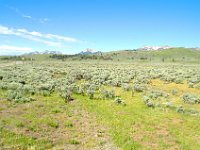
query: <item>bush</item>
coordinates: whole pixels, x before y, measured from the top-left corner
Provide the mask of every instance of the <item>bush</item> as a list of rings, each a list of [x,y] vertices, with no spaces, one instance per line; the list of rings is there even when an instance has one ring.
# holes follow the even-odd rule
[[[41,91],[46,91],[53,92],[53,91],[55,88],[55,86],[51,84],[42,84],[37,88]]]
[[[159,90],[152,90],[149,92],[148,93],[149,98],[153,99],[157,99],[161,97],[167,98],[169,95],[169,94]]]
[[[169,108],[173,106],[172,103],[173,102],[168,102],[164,105]]]
[[[94,97],[94,95],[95,91],[90,89],[87,90],[87,94],[89,97],[89,99],[93,99]]]
[[[176,110],[178,113],[184,113],[184,108],[182,106],[178,106]]]
[[[155,106],[153,102],[151,101],[149,97],[145,96],[144,95],[143,100],[146,106],[154,108]]]
[[[0,76],[0,80],[3,80],[3,76]]]
[[[190,82],[189,81],[188,86],[189,88],[193,88],[194,87],[194,83]]]
[[[177,78],[173,81],[177,84],[183,84],[183,79],[177,79]]]
[[[85,88],[83,86],[79,86],[78,89],[77,95],[78,94],[80,94],[84,96],[85,94]]]
[[[176,89],[173,89],[172,91],[172,95],[174,95],[174,96],[178,94],[176,93],[178,93]]]
[[[183,95],[183,100],[186,104],[187,103],[191,104],[200,103],[200,98],[197,97],[197,96],[187,93]]]
[[[72,95],[72,92],[69,90],[65,90],[67,91],[63,91],[60,95],[65,101],[66,103],[72,101],[73,99],[71,95]]]
[[[87,90],[87,94],[89,97],[89,99],[93,99],[94,97],[95,92],[96,88],[96,86],[92,84],[91,84]]]
[[[154,108],[154,103],[153,102],[149,100],[146,104],[149,108],[150,107]]]
[[[139,84],[135,84],[134,86],[134,90],[137,92],[142,92],[147,88],[143,85]]]
[[[120,97],[116,97],[114,101],[116,104],[126,105],[124,101],[124,99],[123,101]]]
[[[111,99],[115,97],[115,91],[113,90],[107,90],[103,88],[100,90],[100,94],[103,99],[107,98],[111,98]]]
[[[24,103],[33,101],[36,100],[30,97],[25,96],[22,92],[10,90],[7,92],[7,99],[10,101],[17,103]]]
[[[46,90],[42,90],[41,92],[40,90],[40,94],[41,94],[46,97],[46,96],[50,96],[51,95],[50,91]]]
[[[121,85],[122,89],[125,91],[130,91],[131,90],[131,86],[129,84],[125,83]]]

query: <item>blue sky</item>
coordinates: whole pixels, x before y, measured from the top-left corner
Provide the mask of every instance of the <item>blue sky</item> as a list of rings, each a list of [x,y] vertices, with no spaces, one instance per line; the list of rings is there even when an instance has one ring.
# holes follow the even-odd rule
[[[67,54],[73,54],[81,51],[87,48],[103,51],[117,50],[122,49],[132,49],[142,47],[147,45],[158,46],[166,45],[175,46],[196,47],[200,47],[200,1],[196,0],[0,0],[0,55],[15,54],[19,54],[31,51],[36,51],[53,50],[60,51]]]

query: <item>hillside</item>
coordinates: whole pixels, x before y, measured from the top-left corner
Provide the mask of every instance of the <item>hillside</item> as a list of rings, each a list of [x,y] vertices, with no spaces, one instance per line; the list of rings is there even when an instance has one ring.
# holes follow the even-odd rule
[[[123,61],[148,62],[193,62],[197,63],[200,62],[200,51],[195,49],[189,48],[169,48],[171,49],[157,50],[148,51],[146,50],[123,50],[107,52],[94,54],[83,55],[79,54],[75,55],[54,55],[55,57],[53,58],[58,58],[58,56],[64,60],[100,60],[119,61]]]
[[[180,61],[189,62],[198,62],[200,59],[200,52],[199,50],[184,48],[171,48],[169,49],[153,51],[149,51],[143,50],[134,51],[130,50],[116,51],[105,53],[103,54],[113,58],[112,59],[114,60],[123,60],[142,61],[155,61],[177,62],[182,62]]]
[[[0,57],[0,59],[7,60],[13,60],[17,59],[18,60],[22,59],[27,60],[44,61],[48,60],[48,61],[52,60],[73,61],[83,61],[92,60],[113,61],[144,62],[174,62],[195,63],[199,63],[200,61],[200,50],[195,49],[191,48],[168,48],[170,49],[156,50],[141,50],[143,49],[137,50],[121,50],[101,53],[83,54],[68,55],[60,54],[42,54],[24,55],[16,57]]]

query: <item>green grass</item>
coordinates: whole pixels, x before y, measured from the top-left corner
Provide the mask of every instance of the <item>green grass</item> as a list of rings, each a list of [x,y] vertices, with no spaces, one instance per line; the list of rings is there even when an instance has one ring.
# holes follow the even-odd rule
[[[80,142],[74,139],[71,139],[71,141],[70,139],[68,143],[73,145],[77,145],[81,143]]]
[[[21,128],[25,126],[26,125],[22,124],[24,123],[18,120],[15,122],[16,126],[16,127]]]
[[[159,99],[153,101],[156,103],[160,101],[167,102],[168,99],[173,102],[174,109],[165,107],[163,103],[162,107],[148,108],[141,99],[145,93],[139,93],[135,92],[134,97],[131,96],[131,92],[123,91],[120,87],[115,87],[116,93],[119,96],[125,101],[126,105],[116,104],[111,98],[110,100],[90,99],[86,96],[76,95],[72,96],[74,100],[68,103],[65,103],[58,93],[53,93],[49,96],[44,96],[37,94],[32,96],[37,100],[29,103],[17,104],[4,100],[0,101],[0,114],[0,129],[1,127],[0,143],[2,146],[11,144],[11,147],[18,145],[26,149],[26,146],[35,147],[46,147],[45,143],[52,148],[53,144],[58,145],[66,144],[79,145],[79,147],[83,147],[87,145],[103,144],[105,140],[101,141],[98,139],[104,138],[104,134],[99,133],[99,127],[95,124],[99,124],[109,130],[109,136],[111,135],[113,140],[116,145],[125,150],[138,149],[198,149],[200,146],[199,137],[200,139],[200,131],[198,129],[200,120],[199,116],[194,116],[187,114],[176,113],[176,106],[181,105],[186,109],[193,108],[198,111],[200,105],[196,104],[192,105],[188,104],[184,104],[181,97],[183,93],[187,92],[198,93],[199,89],[188,88],[188,84],[184,81],[183,84],[177,84],[173,83],[167,84],[160,80],[152,80],[149,86],[150,89],[160,89],[170,94],[172,89],[178,90],[177,95],[171,96],[164,100],[163,101]],[[160,52],[159,59],[163,56],[169,56],[173,53],[166,50]],[[0,89],[0,99],[6,99],[6,91]],[[107,63],[107,61],[101,69],[112,68],[114,63]],[[125,67],[133,64],[125,62],[126,63],[115,65],[119,68],[127,68]],[[64,75],[58,73],[55,78],[64,78]],[[180,49],[175,49],[173,54],[177,53],[183,51]],[[90,120],[93,116],[97,116],[97,120]],[[167,63],[166,64],[162,64],[158,67],[164,67],[168,65]],[[143,65],[138,67],[151,67],[153,66]],[[62,62],[55,65],[58,66],[63,66]],[[86,134],[90,136],[83,140]],[[97,90],[95,97],[99,96]],[[188,52],[183,52],[189,56]],[[48,62],[43,62],[46,66]],[[88,64],[93,65],[93,61]],[[137,63],[133,65],[137,68]],[[156,86],[151,86],[153,82]],[[157,52],[147,52],[150,53],[159,53]],[[90,124],[94,124],[93,128]],[[82,79],[77,83],[82,82]],[[104,87],[109,89],[111,87]],[[79,111],[83,109],[85,111]]]
[[[53,128],[58,128],[59,126],[58,122],[54,121],[56,120],[48,119],[46,122],[48,126],[52,127]]]
[[[99,122],[103,124],[108,126],[112,135],[114,142],[120,147],[126,150],[139,149],[165,149],[169,148],[188,149],[196,149],[200,147],[200,143],[194,141],[198,141],[200,131],[197,131],[196,129],[199,123],[199,118],[192,117],[187,115],[180,114],[176,112],[166,108],[165,109],[159,108],[154,109],[146,107],[143,103],[139,94],[137,94],[131,99],[131,92],[123,92],[122,97],[125,101],[127,105],[125,106],[117,105],[111,100],[90,100],[86,97],[81,96],[77,95],[74,97],[88,110],[93,113],[97,116]]]
[[[77,104],[73,106],[69,104],[67,105],[56,93],[48,97],[39,97],[40,101],[31,102],[30,104],[24,104],[22,105],[31,105],[30,109],[22,109],[25,111],[22,115],[29,123],[27,124],[18,118],[8,117],[1,118],[0,126],[2,134],[1,135],[2,143],[6,145],[13,140],[13,146],[18,145],[24,148],[28,145],[29,146],[43,147],[46,146],[45,142],[50,146],[51,142],[47,140],[36,139],[23,135],[18,135],[13,132],[8,132],[4,127],[12,124],[19,129],[28,129],[33,132],[38,133],[53,131],[63,127],[72,132],[75,135],[67,143],[74,145],[79,145],[80,143],[79,139],[74,140],[74,138],[78,137],[77,128],[71,120],[72,118],[79,121],[79,116],[74,116],[71,110],[81,107],[93,114],[97,117],[97,122],[102,125],[108,128],[114,142],[118,146],[125,150],[138,149],[190,149],[197,149],[200,145],[198,141],[200,135],[200,131],[196,130],[199,125],[200,118],[178,113],[170,108],[157,107],[153,109],[145,106],[142,100],[142,93],[135,93],[133,98],[130,91],[126,92],[119,88],[116,89],[116,94],[121,96],[127,105],[118,105],[112,100],[90,100],[87,96],[73,95]],[[10,105],[8,101],[7,104],[12,110],[20,106],[21,109],[22,104],[13,105]],[[67,116],[71,118],[70,120],[64,120],[64,118],[54,118],[61,115],[62,117]]]
[[[69,121],[65,121],[64,124],[65,127],[72,128],[73,127],[73,123]]]
[[[5,146],[12,147],[14,149],[32,149],[30,148],[39,149],[47,149],[51,147],[52,147],[52,143],[50,141],[44,140],[38,140],[33,138],[18,134],[11,132],[2,128],[0,128],[0,148],[1,146]],[[2,144],[4,145],[1,145]]]

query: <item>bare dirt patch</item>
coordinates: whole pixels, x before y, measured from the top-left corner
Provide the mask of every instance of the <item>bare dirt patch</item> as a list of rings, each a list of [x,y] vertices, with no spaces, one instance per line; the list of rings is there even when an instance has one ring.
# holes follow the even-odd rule
[[[106,150],[114,150],[119,149],[113,145],[110,137],[106,128],[98,123],[93,115],[90,114],[80,106],[76,100],[67,104],[63,103],[59,103],[55,101],[48,102],[47,100],[43,101],[38,100],[30,103],[23,104],[11,105],[10,102],[1,99],[0,104],[0,121],[3,122],[3,128],[8,130],[17,134],[21,134],[26,136],[31,137],[37,140],[44,139],[52,142],[53,148],[59,149],[76,150],[90,149],[99,150],[99,149]]]

